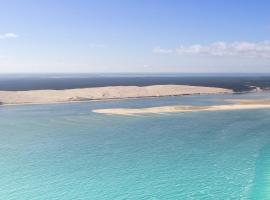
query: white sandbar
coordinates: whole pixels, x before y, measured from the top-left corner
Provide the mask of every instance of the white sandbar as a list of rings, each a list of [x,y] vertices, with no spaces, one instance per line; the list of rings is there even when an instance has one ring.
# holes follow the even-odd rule
[[[19,91],[0,91],[0,104],[4,105],[21,104],[39,104],[60,103],[64,103],[80,101],[101,100],[118,99],[133,98],[150,97],[173,96],[183,95],[202,94],[232,93],[233,91],[228,89],[212,87],[189,86],[187,85],[155,85],[151,86],[146,86],[142,87],[134,86],[117,86],[103,87],[89,88],[77,89],[55,90],[41,90]]]
[[[237,104],[233,104],[206,106],[186,106],[182,105],[166,106],[159,107],[139,108],[134,109],[130,108],[119,108],[105,109],[101,109],[93,110],[93,112],[97,113],[115,115],[131,115],[152,114],[173,113],[185,112],[189,112],[208,111],[215,111],[236,110],[257,109],[263,109],[270,108],[270,101],[266,100],[241,100],[236,103]]]

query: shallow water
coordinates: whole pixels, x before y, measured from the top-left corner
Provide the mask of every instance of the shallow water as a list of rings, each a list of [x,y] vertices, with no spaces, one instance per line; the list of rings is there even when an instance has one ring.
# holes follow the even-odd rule
[[[264,98],[270,96],[267,92],[262,94],[197,96],[156,98],[119,101],[97,102],[69,104],[46,105],[9,106],[0,108],[0,199],[11,200],[62,199],[121,200],[119,199],[143,200],[214,199],[269,199],[270,183],[270,109],[204,112],[136,116],[138,117],[109,116],[92,113],[91,109],[117,107],[140,107],[182,104],[207,105],[224,103],[224,98]]]

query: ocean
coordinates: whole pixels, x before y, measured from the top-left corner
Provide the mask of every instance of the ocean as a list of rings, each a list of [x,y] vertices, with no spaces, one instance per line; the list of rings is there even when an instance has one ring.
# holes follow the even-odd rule
[[[7,200],[86,200],[193,200],[255,199],[270,200],[270,109],[223,111],[145,115],[139,116],[127,116],[105,115],[93,113],[92,109],[103,108],[128,107],[142,107],[183,104],[192,105],[209,105],[224,104],[225,99],[253,98],[257,99],[270,98],[270,92],[232,95],[200,95],[177,97],[149,98],[128,100],[91,102],[64,104],[9,106],[0,107],[0,199]]]
[[[9,74],[2,74],[0,77],[0,90],[9,91],[34,90],[49,89],[54,89],[58,90],[67,89],[110,86],[140,86],[174,84],[200,86],[218,87],[232,89],[236,92],[242,92],[249,91],[257,87],[264,89],[270,89],[270,74]]]

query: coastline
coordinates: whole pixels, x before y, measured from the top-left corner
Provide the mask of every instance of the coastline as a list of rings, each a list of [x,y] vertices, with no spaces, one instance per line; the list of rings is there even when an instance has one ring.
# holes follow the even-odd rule
[[[214,105],[208,106],[188,106],[184,105],[162,106],[157,107],[137,108],[118,108],[102,109],[98,109],[92,111],[100,114],[115,115],[132,116],[136,115],[151,114],[175,113],[193,112],[208,111],[218,111],[239,110],[260,109],[269,109],[270,107],[270,100],[229,100],[227,101],[231,102],[235,104]]]
[[[40,90],[18,91],[0,91],[0,105],[3,106],[18,105],[41,104],[73,103],[79,102],[96,101],[121,100],[125,99],[148,98],[172,96],[194,95],[205,94],[216,94],[233,93],[233,90],[221,88],[213,87],[194,86],[184,85],[153,85],[151,86],[115,86],[103,87],[87,88],[77,89],[55,90]]]

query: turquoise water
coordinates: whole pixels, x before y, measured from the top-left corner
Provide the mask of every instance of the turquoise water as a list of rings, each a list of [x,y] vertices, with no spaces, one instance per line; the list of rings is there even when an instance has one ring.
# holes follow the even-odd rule
[[[175,104],[183,104],[206,105],[223,103],[224,96],[213,96],[174,97],[155,99],[143,99],[123,101],[79,103],[73,104],[14,106],[0,108],[0,199],[7,200],[85,200],[167,200],[204,199],[208,200],[241,199],[270,199],[270,110],[259,110],[225,111],[150,115],[134,117],[110,116],[92,113],[91,109],[117,107],[140,107]],[[229,98],[256,98],[269,97],[269,94],[237,95]]]

